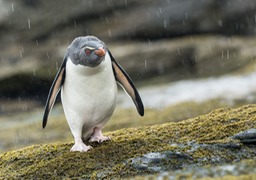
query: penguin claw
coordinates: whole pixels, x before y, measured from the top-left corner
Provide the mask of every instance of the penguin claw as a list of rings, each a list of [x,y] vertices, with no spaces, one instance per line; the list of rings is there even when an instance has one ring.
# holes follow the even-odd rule
[[[93,129],[93,133],[89,141],[90,142],[97,142],[101,144],[102,142],[110,140],[110,137],[104,136],[103,135],[101,129],[101,128],[96,127]]]
[[[74,144],[70,151],[73,152],[77,151],[80,152],[86,152],[90,150],[91,149],[93,148],[90,146],[88,146],[82,143],[77,143],[75,144]]]
[[[111,138],[106,136],[92,136],[90,140],[88,141],[91,142],[96,142],[100,144],[104,142],[105,141],[111,140]]]

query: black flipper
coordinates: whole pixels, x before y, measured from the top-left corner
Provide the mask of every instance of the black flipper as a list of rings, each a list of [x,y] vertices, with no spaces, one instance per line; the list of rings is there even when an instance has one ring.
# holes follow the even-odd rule
[[[63,61],[63,62],[59,70],[56,75],[54,80],[49,91],[48,97],[46,102],[44,114],[43,119],[42,127],[45,128],[45,127],[47,123],[48,116],[55,102],[57,96],[60,90],[62,85],[63,85],[65,78],[65,71],[66,63],[67,59],[65,57]]]
[[[112,63],[112,65],[114,73],[116,80],[119,84],[127,93],[130,96],[134,103],[137,109],[138,113],[142,116],[144,115],[144,107],[142,101],[138,92],[131,79],[128,75],[124,70],[116,61],[109,50],[108,51],[108,52],[110,56]]]

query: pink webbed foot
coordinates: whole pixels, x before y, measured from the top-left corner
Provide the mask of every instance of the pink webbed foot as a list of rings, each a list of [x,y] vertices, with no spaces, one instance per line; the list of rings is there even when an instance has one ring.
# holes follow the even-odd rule
[[[95,127],[92,135],[89,141],[90,142],[96,142],[101,143],[105,141],[111,140],[110,137],[104,136],[103,137],[101,129],[96,127],[96,129]]]

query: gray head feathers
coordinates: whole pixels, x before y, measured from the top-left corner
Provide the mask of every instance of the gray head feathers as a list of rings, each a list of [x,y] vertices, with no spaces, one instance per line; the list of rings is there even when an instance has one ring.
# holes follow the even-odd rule
[[[90,67],[94,67],[100,64],[105,57],[106,48],[105,43],[98,39],[97,37],[93,36],[84,36],[76,38],[75,38],[68,48],[66,53],[66,57],[70,58],[74,64],[78,65],[78,64]]]

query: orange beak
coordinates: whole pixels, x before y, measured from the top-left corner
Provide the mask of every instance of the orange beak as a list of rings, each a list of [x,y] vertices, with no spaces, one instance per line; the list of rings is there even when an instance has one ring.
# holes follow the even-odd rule
[[[99,50],[95,50],[95,54],[101,57],[105,55],[106,53],[106,51],[102,48],[97,49]]]

